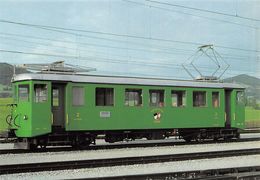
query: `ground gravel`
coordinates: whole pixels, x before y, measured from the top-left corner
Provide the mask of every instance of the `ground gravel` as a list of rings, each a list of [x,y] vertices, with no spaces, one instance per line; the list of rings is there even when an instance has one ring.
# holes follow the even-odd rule
[[[111,149],[103,150],[88,150],[80,151],[62,152],[64,151],[58,152],[37,153],[15,154],[6,154],[0,155],[0,165],[13,164],[20,164],[42,162],[65,161],[75,160],[98,159],[125,157],[142,156],[153,156],[166,154],[170,154],[193,153],[198,152],[219,151],[226,150],[245,149],[260,148],[260,141],[256,141],[252,142],[238,142],[240,143],[234,142],[230,143],[210,144],[187,145],[179,146],[152,147],[138,148]]]
[[[4,175],[0,176],[0,179],[38,179],[36,180],[43,179],[62,179],[85,178],[101,177],[112,176],[117,176],[139,174],[159,173],[168,172],[176,172],[198,170],[203,170],[221,168],[241,167],[250,166],[260,166],[260,155],[254,155],[250,156],[244,156],[224,158],[220,158],[200,160],[194,160],[174,162],[162,163],[158,163],[139,165],[120,166],[110,167],[97,168],[83,169],[72,170],[58,171],[53,171],[33,173],[26,173],[18,174]]]

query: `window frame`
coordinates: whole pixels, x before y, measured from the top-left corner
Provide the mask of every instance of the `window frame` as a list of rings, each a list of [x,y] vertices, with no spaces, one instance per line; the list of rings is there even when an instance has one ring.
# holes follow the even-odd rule
[[[192,98],[193,104],[192,102],[193,106],[193,107],[198,108],[203,108],[208,107],[208,104],[207,91],[203,90],[194,90],[192,93]],[[194,97],[194,93],[201,93],[205,94],[205,104],[204,105],[200,105],[199,103],[199,105],[195,105]]]
[[[18,102],[30,102],[30,85],[28,84],[19,84],[18,87]],[[26,87],[28,91],[27,92],[27,100],[23,99],[25,98],[22,99],[20,95],[21,94],[20,91],[21,86],[22,87]]]
[[[72,90],[71,105],[74,107],[78,107],[85,106],[85,87],[83,86],[72,86],[71,92]],[[74,102],[75,98],[74,100],[75,95],[74,97],[74,91],[73,90],[75,89],[81,89],[83,94],[82,97],[83,95],[82,99],[83,101],[81,105],[80,103],[74,104]]]
[[[51,103],[52,107],[60,107],[60,89],[58,88],[52,88],[51,97]],[[59,96],[55,97],[53,95],[55,90],[57,90],[58,94],[57,95]],[[58,104],[57,105],[53,102],[56,102],[54,100],[56,97],[58,101],[57,102]]]
[[[218,91],[212,91],[212,107],[215,108],[220,108],[220,92]],[[218,102],[217,106],[214,105],[213,96],[214,93],[217,93],[218,95],[217,101],[218,99],[217,103]]]
[[[114,107],[115,105],[115,88],[113,87],[96,87],[95,90],[95,106],[98,107],[106,107],[106,106],[110,107]],[[105,90],[103,91],[104,95],[104,100],[102,105],[97,104],[98,100],[97,102],[97,90],[100,89]],[[106,93],[107,95],[107,89],[112,89],[112,97],[113,95],[112,100],[112,104],[107,104]]]
[[[141,88],[125,88],[124,95],[125,99],[124,97],[124,105],[127,107],[142,107],[143,105],[143,89]],[[133,103],[135,104],[133,106],[129,104],[130,97],[129,92],[141,92],[139,96],[140,98],[140,103],[138,104]],[[126,93],[128,93],[128,97],[127,99]],[[135,98],[133,99],[134,101],[135,102]]]
[[[175,108],[183,108],[187,107],[187,90],[183,90],[173,89],[171,91],[171,106]],[[173,98],[172,100],[173,96],[172,96],[174,92],[178,92],[176,93],[177,94],[177,99],[176,98],[177,102],[177,104],[175,107],[173,104]],[[182,92],[182,105],[179,106],[178,103],[178,94],[177,93],[180,92]]]
[[[44,83],[36,83],[33,85],[34,95],[34,103],[44,103],[48,102],[48,85]],[[40,100],[36,101],[37,97],[41,97],[40,98],[45,96],[38,96],[36,95],[37,91],[36,93],[36,86],[39,85],[44,85],[46,89],[45,88],[46,93],[45,97],[46,97],[45,101],[38,101]]]
[[[149,89],[149,106],[152,107],[165,107],[165,90],[163,89]],[[150,96],[154,93],[158,93],[159,94],[158,101],[156,104],[152,103],[152,96]],[[162,92],[162,97],[163,95],[162,99],[160,96]],[[160,102],[160,100],[163,100],[163,102]],[[162,105],[159,104],[162,103]]]
[[[246,102],[245,96],[245,92],[241,90],[240,92],[239,90],[235,92],[237,93],[235,94],[236,96],[236,105],[245,105],[245,100]],[[242,97],[241,95],[242,99],[240,100],[238,96],[239,93],[241,93]]]

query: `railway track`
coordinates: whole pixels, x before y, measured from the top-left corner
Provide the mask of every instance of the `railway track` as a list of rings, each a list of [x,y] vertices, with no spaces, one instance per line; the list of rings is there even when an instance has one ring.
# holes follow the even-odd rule
[[[259,179],[260,177],[260,166],[251,166],[247,167],[237,167],[218,169],[213,169],[194,171],[188,171],[170,172],[162,173],[140,174],[133,175],[115,176],[110,177],[112,176],[97,178],[83,178],[86,179],[93,179],[112,180],[122,180],[120,179],[128,180],[158,179],[157,180],[163,179],[161,180],[170,179],[190,179],[217,180],[232,180]]]
[[[206,144],[226,143],[229,142],[243,142],[256,141],[260,141],[260,137],[256,137],[258,138],[249,138],[237,139],[233,139],[226,141],[223,140],[215,141],[210,140],[201,142],[194,141],[187,143],[188,142],[178,141],[162,141],[152,142],[140,143],[133,143],[113,144],[96,145],[85,148],[84,150],[92,150],[111,149],[129,148],[142,147],[146,147],[165,146],[170,146],[187,145]],[[56,148],[50,148],[33,150],[33,151],[18,149],[1,149],[0,151],[0,155],[7,154],[14,154],[33,153],[54,152],[58,152],[63,151],[68,152],[70,151],[81,150],[83,149],[79,149],[70,147],[60,147]]]
[[[253,149],[249,149],[221,151],[205,152],[198,153],[198,152],[194,153],[176,154],[170,154],[154,156],[148,156],[126,157],[113,158],[99,159],[77,160],[72,161],[68,161],[46,162],[32,163],[24,164],[20,164],[0,165],[0,174],[12,174],[16,173],[37,172],[43,171],[64,170],[71,169],[90,168],[103,167],[120,166],[125,165],[142,164],[168,162],[176,161],[195,160],[201,159],[220,158],[236,156],[253,155],[260,154],[260,148]]]

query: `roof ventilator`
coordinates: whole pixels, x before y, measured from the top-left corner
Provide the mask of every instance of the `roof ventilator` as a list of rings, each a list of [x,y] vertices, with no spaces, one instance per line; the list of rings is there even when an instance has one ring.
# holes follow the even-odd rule
[[[25,64],[19,65],[19,67],[34,71],[37,71],[43,73],[66,74],[73,74],[93,71],[97,71],[96,70],[95,68],[92,68],[80,66],[68,64],[65,64],[64,61],[58,61],[48,64]]]

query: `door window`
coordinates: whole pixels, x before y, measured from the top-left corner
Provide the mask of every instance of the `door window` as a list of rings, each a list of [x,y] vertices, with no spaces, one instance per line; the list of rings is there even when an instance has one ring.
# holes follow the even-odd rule
[[[245,104],[245,99],[244,92],[242,91],[237,91],[236,96],[236,100],[237,104],[241,104],[241,105]]]
[[[59,89],[57,88],[53,88],[52,93],[52,105],[56,107],[60,106],[59,105]]]
[[[34,100],[36,103],[47,102],[47,85],[45,84],[35,84],[34,87],[35,94],[35,98]]]

